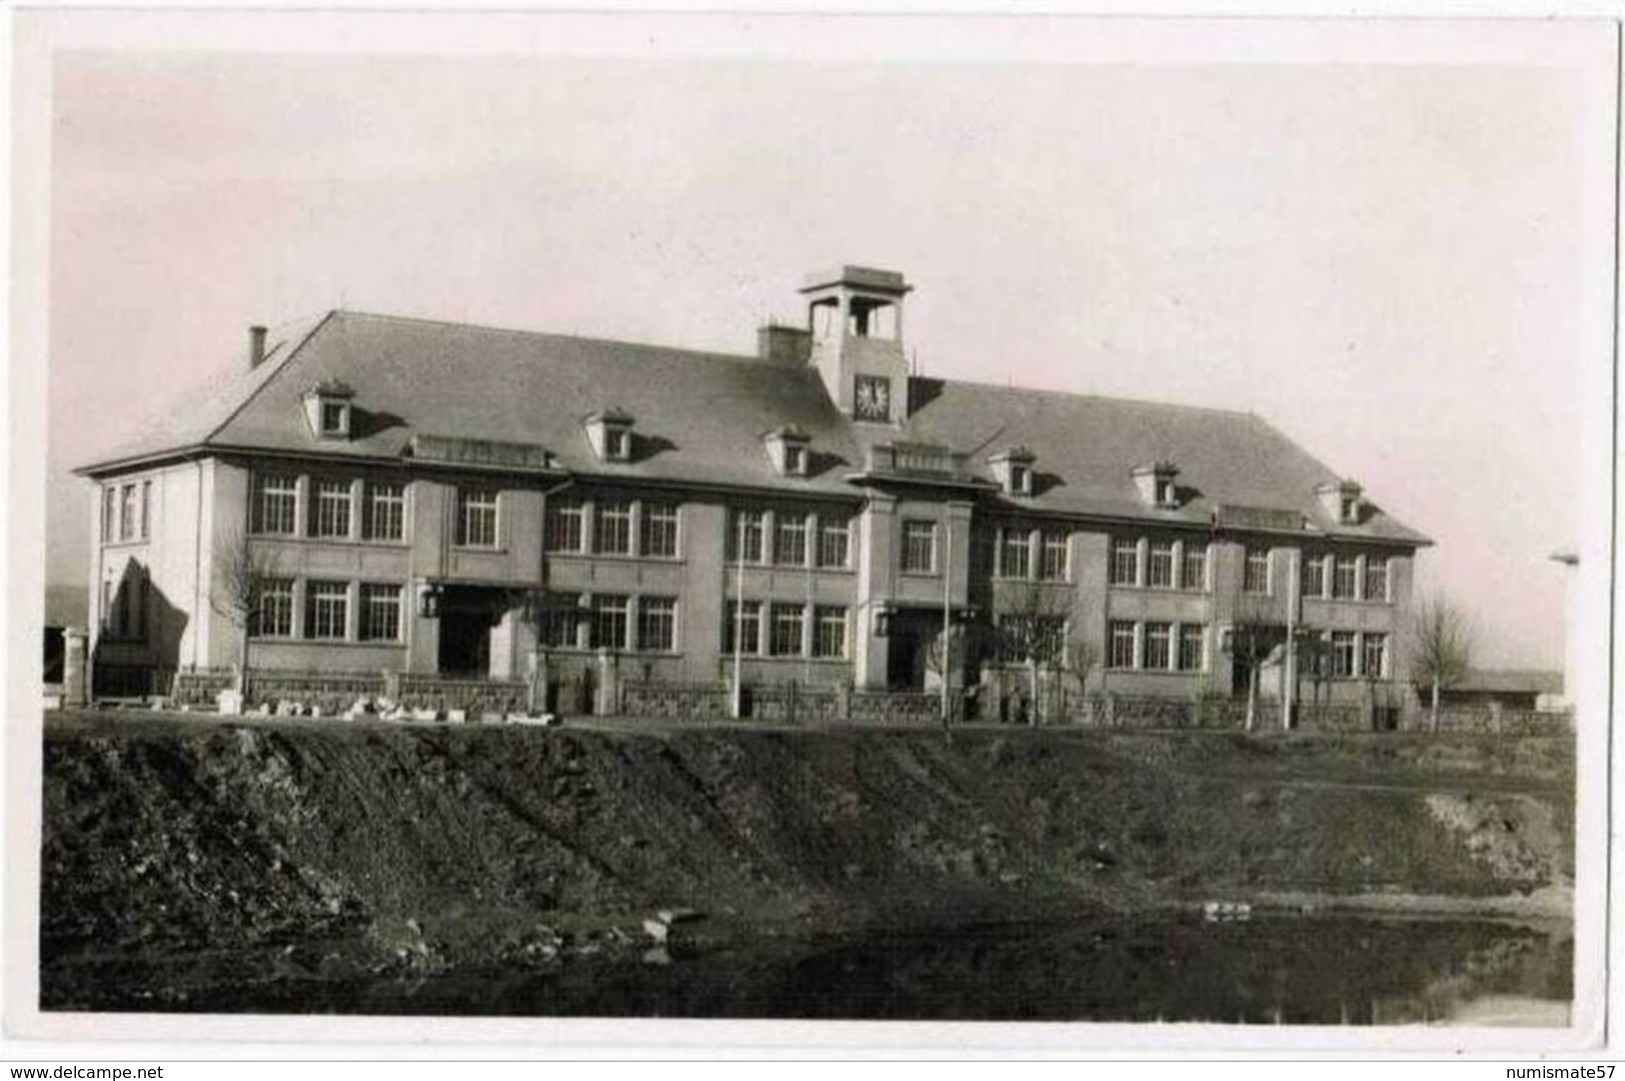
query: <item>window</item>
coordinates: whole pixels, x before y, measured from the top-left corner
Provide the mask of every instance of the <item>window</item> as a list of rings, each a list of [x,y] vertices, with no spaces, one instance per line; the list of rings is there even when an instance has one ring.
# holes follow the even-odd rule
[[[736,602],[729,606],[723,634],[723,649],[725,653],[733,653],[736,624],[739,631],[739,653],[754,655],[760,652],[761,603],[757,601]]]
[[[1046,663],[1059,662],[1064,648],[1065,624],[1064,617],[1019,613],[1006,613],[998,616],[998,659],[1003,663],[1020,663],[1026,661],[1030,653],[1034,660]]]
[[[363,526],[363,538],[370,541],[399,541],[404,539],[404,484],[396,482],[368,482],[365,487]]]
[[[648,502],[643,505],[643,512],[640,528],[641,536],[640,540],[641,554],[647,557],[676,558],[677,552],[678,511],[676,504],[663,502]]]
[[[827,606],[817,606],[815,612],[814,657],[842,659],[846,656],[847,612],[845,607]]]
[[[1334,678],[1348,678],[1355,675],[1355,633],[1347,631],[1336,631],[1331,634],[1332,674]]]
[[[1207,588],[1208,549],[1206,544],[1186,542],[1182,555],[1181,576],[1181,587],[1186,590],[1203,591]]]
[[[116,536],[116,521],[117,491],[112,485],[103,489],[101,534],[103,542],[112,542]]]
[[[294,583],[292,579],[277,578],[264,581],[261,587],[256,610],[249,614],[249,634],[253,637],[291,637],[293,633]]]
[[[318,480],[315,484],[315,497],[313,502],[309,535],[324,538],[347,538],[350,530],[351,486],[350,481],[336,480]]]
[[[1031,488],[1030,471],[1026,466],[1012,463],[1009,467],[1009,491],[1013,494],[1028,494]]]
[[[255,475],[252,486],[251,531],[258,534],[293,535],[296,530],[297,480],[290,476]]]
[[[1178,644],[1178,668],[1182,671],[1200,671],[1204,669],[1205,647],[1205,627],[1197,624],[1182,624],[1179,629]]]
[[[140,526],[139,531],[142,539],[147,539],[150,535],[151,490],[152,486],[151,481],[144,481],[141,486],[140,509]]]
[[[627,596],[598,594],[592,598],[590,648],[598,649],[623,650],[627,648],[628,615],[628,600]]]
[[[1111,552],[1110,582],[1114,585],[1132,586],[1138,584],[1139,556],[1138,542],[1130,538],[1113,538]]]
[[[848,554],[850,531],[850,522],[844,518],[820,517],[819,522],[818,563],[819,567],[846,567],[848,562]]]
[[[803,652],[803,628],[805,613],[802,605],[774,603],[771,607],[771,632],[770,653],[775,656],[797,656]]]
[[[627,460],[630,456],[630,434],[626,429],[617,427],[606,427],[604,434],[605,448],[605,458],[613,460]]]
[[[348,428],[346,415],[348,407],[342,402],[323,401],[320,405],[321,427],[322,434],[330,435],[335,434],[345,434]]]
[[[545,541],[546,549],[551,552],[581,552],[584,544],[585,507],[579,499],[565,496],[548,499],[546,513]]]
[[[1302,590],[1303,596],[1317,598],[1325,596],[1329,557],[1324,555],[1311,555],[1304,558]]]
[[[1363,596],[1365,600],[1377,601],[1388,601],[1388,561],[1386,557],[1367,556]]]
[[[1267,594],[1269,590],[1269,549],[1257,547],[1248,547],[1245,552],[1243,592],[1254,594]]]
[[[759,564],[765,562],[765,512],[758,510],[736,510],[731,513],[726,544],[727,560]]]
[[[595,526],[595,549],[599,554],[628,555],[632,554],[631,541],[632,505],[630,501],[619,500],[607,501],[598,502]]]
[[[305,637],[313,639],[343,639],[347,637],[348,601],[348,584],[344,582],[324,581],[309,581],[306,588],[305,623]]]
[[[1152,588],[1172,588],[1174,584],[1174,569],[1175,565],[1174,544],[1170,541],[1152,541],[1149,548],[1147,583]]]
[[[578,594],[554,594],[542,613],[541,634],[543,645],[552,648],[574,648],[578,646],[577,629],[581,621]]]
[[[400,637],[402,589],[399,585],[372,583],[365,583],[361,585],[360,639],[371,641],[398,641]]]
[[[903,572],[932,573],[935,569],[936,524],[928,521],[904,520],[903,525],[903,541],[902,568]]]
[[[775,562],[785,565],[802,566],[806,565],[807,547],[807,523],[805,515],[781,512],[776,519]]]
[[[1112,621],[1110,625],[1110,644],[1109,667],[1126,669],[1135,667],[1136,641],[1136,624],[1128,621]]]
[[[639,602],[638,621],[638,648],[645,651],[670,652],[675,651],[675,598],[644,598]]]
[[[791,475],[804,475],[806,471],[806,448],[798,443],[785,442],[783,450],[784,462],[784,473]]]
[[[99,618],[100,628],[104,634],[110,633],[113,626],[115,601],[114,596],[113,582],[105,579],[101,584],[101,589]]]
[[[1145,626],[1145,634],[1143,668],[1155,670],[1164,670],[1172,667],[1172,624],[1164,622],[1148,622]]]
[[[1357,563],[1355,557],[1339,556],[1334,560],[1333,597],[1340,599],[1356,599],[1358,572]]]
[[[137,503],[138,493],[135,484],[127,484],[122,487],[120,513],[119,534],[121,541],[134,539],[138,536]]]
[[[498,492],[493,488],[480,487],[476,488],[459,488],[457,492],[458,515],[457,519],[456,544],[461,547],[482,548],[496,548],[497,542]]]
[[[1039,570],[1039,577],[1044,580],[1063,581],[1067,578],[1067,533],[1055,530],[1045,530],[1041,536],[1042,549]]]
[[[1024,529],[1008,528],[1003,531],[1003,540],[1000,556],[1000,572],[1003,577],[1021,579],[1028,578],[1030,574],[1032,545],[1030,532]]]
[[[1174,481],[1168,477],[1156,477],[1155,482],[1155,502],[1162,506],[1171,506],[1176,503]]]
[[[1387,635],[1379,633],[1368,633],[1363,636],[1361,673],[1368,678],[1381,679],[1387,675]]]

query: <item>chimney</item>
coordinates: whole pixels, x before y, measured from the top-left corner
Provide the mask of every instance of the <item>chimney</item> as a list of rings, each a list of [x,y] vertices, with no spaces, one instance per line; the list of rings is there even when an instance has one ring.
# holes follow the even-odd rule
[[[248,357],[250,369],[256,369],[265,360],[265,349],[267,330],[266,326],[254,325],[249,327],[249,344]]]
[[[772,324],[758,328],[758,354],[761,360],[786,364],[807,364],[811,355],[811,333],[803,328]]]

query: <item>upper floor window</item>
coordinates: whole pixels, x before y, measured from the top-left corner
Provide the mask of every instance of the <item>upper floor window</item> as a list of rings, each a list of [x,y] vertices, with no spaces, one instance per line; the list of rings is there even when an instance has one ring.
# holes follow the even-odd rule
[[[361,588],[359,637],[366,641],[398,641],[400,637],[402,588],[397,584],[362,583]]]
[[[460,487],[457,491],[456,545],[460,547],[479,548],[497,548],[499,495],[496,489],[487,487]]]
[[[608,461],[627,461],[631,459],[633,417],[621,410],[614,407],[594,413],[587,418],[586,425],[590,443],[600,459]]]
[[[579,552],[583,550],[585,531],[585,507],[579,499],[567,496],[550,498],[547,502],[545,532],[546,550],[554,552]]]
[[[736,509],[731,512],[727,538],[725,543],[727,560],[760,564],[765,562],[765,546],[766,516],[765,511]]]
[[[647,597],[640,600],[638,608],[638,648],[645,651],[662,652],[675,652],[675,614],[676,602],[674,598]]]
[[[802,514],[780,512],[776,518],[775,562],[784,565],[800,566],[805,565],[807,554],[807,520]]]
[[[1357,598],[1358,578],[1358,566],[1356,558],[1351,556],[1339,556],[1334,559],[1332,590],[1332,597],[1339,599],[1353,599]]]
[[[1303,573],[1302,592],[1305,597],[1317,598],[1326,596],[1327,569],[1330,557],[1325,555],[1310,555],[1303,558]]]
[[[321,430],[323,435],[344,435],[348,428],[346,413],[348,406],[342,402],[330,401],[321,402]]]
[[[1182,552],[1181,587],[1188,590],[1201,591],[1207,588],[1208,549],[1205,543],[1186,542]]]
[[[119,536],[120,540],[131,540],[139,537],[139,494],[137,486],[132,483],[122,486]]]
[[[676,504],[664,502],[645,502],[642,507],[641,532],[641,554],[647,557],[672,558],[677,556],[678,509]]]
[[[116,488],[112,486],[106,486],[102,492],[102,508],[101,537],[104,542],[110,542],[116,539],[117,500],[118,496]]]
[[[297,516],[298,483],[295,477],[257,474],[253,477],[250,525],[253,533],[276,535],[292,535],[296,534]]]
[[[1011,528],[1004,531],[1000,559],[1000,572],[1003,577],[1024,579],[1030,576],[1032,536],[1027,530]]]
[[[352,400],[355,396],[354,389],[342,381],[329,379],[318,383],[308,388],[303,397],[308,422],[315,433],[321,438],[348,438],[352,433]]]
[[[819,520],[818,563],[820,567],[842,568],[848,566],[848,555],[850,535],[850,524],[847,518],[821,516]]]
[[[1244,563],[1243,589],[1245,593],[1257,594],[1267,594],[1269,590],[1269,574],[1270,554],[1268,548],[1256,547],[1248,547],[1245,552]]]
[[[903,525],[903,539],[902,568],[903,572],[930,573],[935,572],[936,554],[936,523],[928,521],[904,520]]]
[[[401,482],[370,481],[365,484],[365,499],[363,521],[363,538],[372,541],[399,541],[404,539],[405,488]]]
[[[1147,575],[1147,584],[1154,588],[1172,588],[1174,584],[1174,575],[1175,563],[1173,542],[1158,540],[1150,542]]]
[[[1039,569],[1039,579],[1063,582],[1067,577],[1067,533],[1056,530],[1045,530],[1041,535],[1042,548]]]
[[[349,481],[320,479],[316,481],[309,533],[312,537],[327,538],[348,538],[350,530],[351,508],[351,485]]]
[[[595,548],[599,554],[631,555],[631,537],[632,505],[630,501],[601,501],[597,506]]]
[[[805,475],[807,471],[807,450],[804,445],[793,443],[787,443],[784,448],[784,472],[789,475]]]
[[[1139,549],[1138,542],[1131,538],[1112,538],[1111,549],[1110,582],[1114,585],[1137,585],[1139,580]]]
[[[349,589],[348,583],[340,581],[313,581],[306,584],[305,625],[305,637],[313,639],[343,639],[347,636],[348,602]]]
[[[1367,556],[1363,598],[1371,601],[1385,601],[1389,599],[1389,566],[1387,557]]]

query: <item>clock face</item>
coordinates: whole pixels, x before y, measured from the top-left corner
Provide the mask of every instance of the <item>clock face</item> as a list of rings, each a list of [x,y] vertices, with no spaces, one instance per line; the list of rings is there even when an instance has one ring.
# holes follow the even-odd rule
[[[855,377],[855,416],[859,419],[866,420],[889,421],[889,382],[885,377],[865,376],[860,375]]]

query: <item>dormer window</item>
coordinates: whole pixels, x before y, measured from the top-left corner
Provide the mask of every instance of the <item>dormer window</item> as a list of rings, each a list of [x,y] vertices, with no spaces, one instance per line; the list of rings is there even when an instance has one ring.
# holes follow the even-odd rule
[[[344,382],[337,380],[326,380],[309,387],[304,396],[304,404],[311,429],[321,439],[349,439],[353,433],[352,419],[353,415],[352,400],[355,395],[354,389]]]
[[[1138,491],[1142,499],[1152,506],[1163,509],[1177,509],[1179,504],[1178,489],[1176,481],[1179,471],[1174,462],[1163,460],[1148,466],[1137,466],[1132,473]]]
[[[990,459],[996,478],[1005,494],[1019,496],[1030,496],[1033,489],[1033,465],[1036,459],[1032,451],[1024,446],[1016,446]]]
[[[587,432],[594,451],[600,460],[622,462],[630,461],[632,456],[632,427],[634,422],[632,416],[617,408],[612,407],[593,414],[586,419]]]
[[[1365,506],[1360,485],[1352,480],[1343,480],[1336,482],[1328,482],[1317,486],[1316,493],[1326,514],[1339,524],[1352,525],[1359,523]]]
[[[786,425],[768,432],[763,440],[778,472],[784,476],[807,476],[810,457],[808,447],[810,436],[797,425]]]

